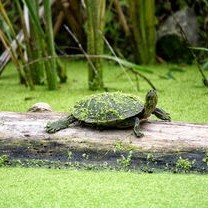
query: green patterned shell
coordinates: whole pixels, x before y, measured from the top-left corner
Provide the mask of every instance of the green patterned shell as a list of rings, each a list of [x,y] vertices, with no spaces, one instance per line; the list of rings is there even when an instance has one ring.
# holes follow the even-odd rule
[[[74,106],[73,115],[76,118],[81,121],[83,121],[87,123],[101,124],[105,124],[123,120],[134,116],[140,113],[144,109],[144,105],[143,104],[139,99],[138,97],[131,95],[117,92],[115,93],[103,93],[90,96],[89,96],[84,99],[80,101]]]

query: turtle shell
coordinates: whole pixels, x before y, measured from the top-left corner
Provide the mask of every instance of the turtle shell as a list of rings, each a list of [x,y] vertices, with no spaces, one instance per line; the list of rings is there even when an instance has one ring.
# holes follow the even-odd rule
[[[106,124],[118,121],[121,121],[125,119],[133,117],[138,114],[144,109],[144,105],[143,104],[138,97],[132,95],[116,92],[118,93],[103,93],[90,96],[89,96],[84,99],[80,101],[74,106],[73,115],[76,118],[80,121],[82,121],[86,123],[102,124]]]

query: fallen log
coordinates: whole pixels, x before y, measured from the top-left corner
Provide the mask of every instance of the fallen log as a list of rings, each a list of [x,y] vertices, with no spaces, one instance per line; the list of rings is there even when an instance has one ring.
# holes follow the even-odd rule
[[[151,161],[154,161],[153,166],[164,166],[171,165],[175,167],[179,157],[192,162],[192,168],[196,168],[202,170],[208,170],[207,166],[208,158],[207,149],[208,151],[208,124],[198,124],[178,122],[167,122],[152,120],[142,123],[141,128],[145,135],[144,137],[138,138],[134,136],[132,129],[124,130],[118,130],[114,129],[102,131],[81,126],[75,124],[66,129],[60,131],[54,134],[47,134],[44,128],[47,122],[56,120],[66,115],[62,113],[26,113],[4,112],[0,112],[0,155],[5,154],[12,158],[47,159],[54,160],[67,161],[69,158],[68,152],[72,152],[75,157],[69,159],[82,161],[84,159],[83,154],[88,155],[88,162],[112,162],[116,163],[121,156],[128,156],[130,150],[134,152],[131,156],[133,166],[138,166],[145,163],[149,165]]]

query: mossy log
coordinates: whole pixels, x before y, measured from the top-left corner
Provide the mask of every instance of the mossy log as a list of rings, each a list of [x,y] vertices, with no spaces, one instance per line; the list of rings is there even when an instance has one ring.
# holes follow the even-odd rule
[[[149,164],[154,161],[153,166],[160,166],[164,167],[168,165],[176,165],[179,158],[187,159],[193,163],[193,168],[207,171],[208,153],[208,124],[198,124],[179,122],[166,122],[153,120],[149,120],[140,125],[145,136],[141,138],[137,138],[133,133],[132,129],[124,130],[118,130],[114,129],[101,131],[87,127],[80,126],[75,124],[66,129],[60,131],[54,134],[47,134],[44,128],[47,122],[56,120],[66,115],[62,113],[26,113],[4,112],[0,112],[0,155],[5,154],[12,158],[25,159],[40,159],[68,161],[68,151],[72,152],[74,156],[73,160],[83,161],[82,154],[88,155],[88,161],[95,163],[107,162],[114,163],[123,155],[128,155],[129,151],[133,150],[133,155],[131,155],[132,163],[136,166],[144,163]]]

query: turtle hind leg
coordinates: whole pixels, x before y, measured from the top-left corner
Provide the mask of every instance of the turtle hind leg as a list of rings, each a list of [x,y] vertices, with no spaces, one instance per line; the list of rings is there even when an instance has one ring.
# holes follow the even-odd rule
[[[70,115],[66,117],[61,119],[54,122],[48,122],[45,128],[48,133],[54,133],[62,129],[68,128],[69,125],[73,123],[77,120],[73,115]]]
[[[135,134],[137,137],[141,137],[144,136],[144,135],[140,128],[140,121],[138,117],[136,117],[135,120],[134,129],[133,129]]]

